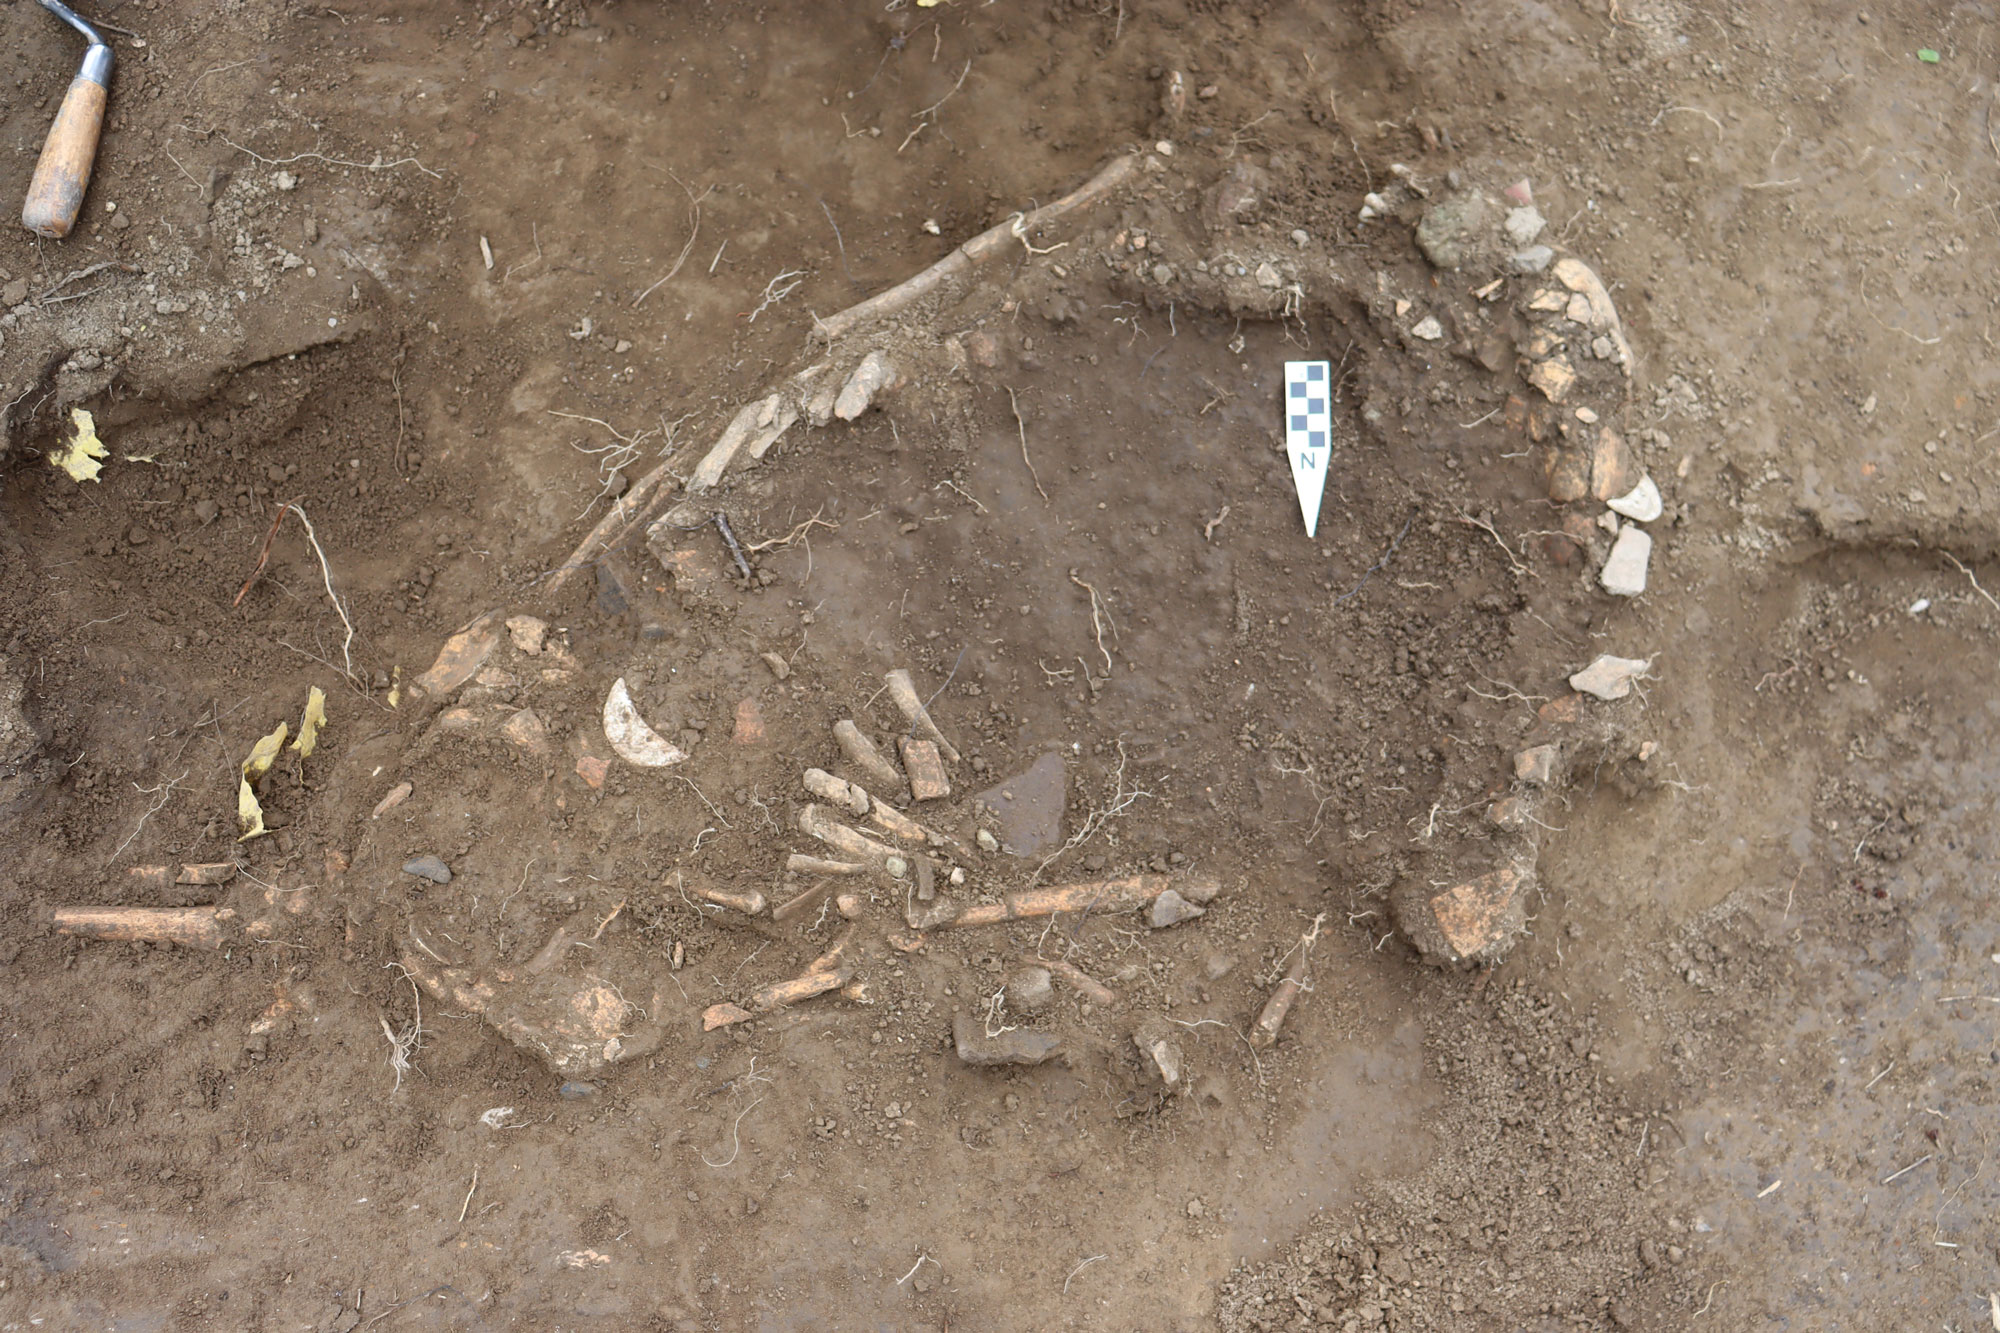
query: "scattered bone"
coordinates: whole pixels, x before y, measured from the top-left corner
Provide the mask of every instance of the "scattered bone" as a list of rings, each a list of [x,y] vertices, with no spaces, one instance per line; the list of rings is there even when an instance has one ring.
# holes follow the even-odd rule
[[[547,623],[533,616],[521,615],[508,618],[505,623],[512,643],[516,650],[527,656],[539,656],[543,650],[547,629]]]
[[[540,756],[547,755],[550,749],[546,726],[532,709],[522,709],[511,715],[499,730],[504,739],[531,755]]]
[[[1623,333],[1621,322],[1609,292],[1593,270],[1574,257],[1564,257],[1553,264],[1552,273],[1569,290],[1582,296],[1588,305],[1588,325],[1609,339],[1613,346],[1613,358],[1629,376],[1632,372],[1633,356]]]
[[[817,768],[809,768],[802,774],[802,782],[808,792],[834,805],[843,807],[858,817],[868,815],[871,802],[866,790]]]
[[[1122,878],[1022,891],[1007,895],[1000,904],[979,904],[965,909],[950,924],[956,927],[982,926],[1011,920],[1073,912],[1109,914],[1149,906],[1170,888],[1185,900],[1201,904],[1212,901],[1220,892],[1219,881],[1198,878],[1175,881],[1164,875],[1141,874]]]
[[[1584,298],[1583,310],[1577,320],[1602,332],[1619,325],[1619,317],[1608,291],[1592,269],[1574,257],[1565,257],[1555,263],[1552,270],[1553,276],[1572,292]]]
[[[831,882],[822,880],[773,909],[772,916],[775,921],[783,924],[808,914],[825,902],[834,890]]]
[[[905,770],[908,774],[912,796],[917,802],[948,798],[951,788],[936,742],[905,737],[901,742],[901,753]]]
[[[825,954],[814,960],[800,976],[765,986],[751,993],[742,1007],[726,1003],[712,1006],[704,1013],[704,1030],[746,1020],[756,1014],[784,1007],[842,987],[852,978],[852,967],[846,961],[855,928],[850,925]]]
[[[1306,990],[1310,969],[1310,956],[1325,918],[1324,912],[1314,918],[1311,928],[1301,939],[1286,975],[1277,985],[1254,1023],[1248,1040],[1254,1048],[1267,1048],[1275,1043],[1281,1027],[1299,995]]]
[[[500,613],[496,610],[485,613],[446,640],[433,665],[416,680],[415,686],[426,694],[434,697],[446,694],[464,684],[483,666],[498,642]]]
[[[834,735],[844,755],[878,791],[898,792],[904,788],[904,778],[852,720],[843,720],[835,724]]]
[[[233,862],[217,863],[183,864],[177,873],[170,865],[133,866],[128,869],[128,876],[136,886],[146,890],[163,891],[173,886],[214,886],[224,884],[234,878],[237,868]]]
[[[850,979],[851,970],[839,968],[810,970],[798,977],[772,983],[753,992],[748,998],[746,1006],[752,1013],[763,1012],[791,1005],[841,987]]]
[[[615,751],[629,762],[642,767],[664,767],[681,762],[688,757],[685,753],[658,735],[638,713],[624,678],[619,677],[606,697],[603,713],[605,734]]]
[[[761,891],[735,892],[712,887],[694,889],[695,896],[710,903],[751,916],[761,916],[767,907],[766,897]]]
[[[872,405],[878,395],[899,385],[904,377],[882,351],[876,350],[868,353],[850,375],[840,391],[833,407],[833,414],[844,421],[853,421]]]
[[[695,495],[711,489],[718,484],[756,432],[756,424],[765,406],[765,401],[749,403],[739,410],[708,453],[698,464],[685,485],[686,494]]]
[[[883,828],[898,838],[917,843],[928,843],[928,832],[925,827],[893,808],[878,802],[873,807],[871,817]]]
[[[743,452],[750,461],[761,461],[778,439],[799,417],[798,409],[789,401],[780,395],[772,395],[761,408],[756,428]]]
[[[188,908],[59,908],[53,912],[53,923],[58,934],[108,941],[150,942],[211,950],[221,949],[226,931],[237,915],[232,909],[208,906]]]
[[[482,722],[477,712],[470,708],[462,707],[453,707],[444,710],[439,714],[437,724],[439,729],[446,732],[469,734],[477,733],[482,728]]]
[[[703,1012],[703,1031],[712,1031],[718,1028],[749,1020],[753,1017],[748,1011],[731,1002],[722,1002],[711,1006]]]
[[[983,1020],[977,1016],[961,1013],[954,1018],[953,1033],[956,1053],[962,1062],[973,1066],[1038,1065],[1057,1055],[1061,1045],[1058,1039],[1046,1033],[1030,1029],[1012,1028],[989,1035]]]
[[[850,876],[864,873],[870,869],[868,863],[830,860],[794,853],[787,858],[787,869],[796,873],[838,876]]]
[[[1110,989],[1070,963],[1059,960],[1051,960],[1046,965],[1053,974],[1061,977],[1076,989],[1092,1004],[1101,1008],[1108,1008],[1116,1002],[1116,996]]]
[[[591,921],[588,912],[578,912],[554,931],[549,939],[524,966],[524,970],[531,975],[541,975],[561,963],[571,948],[588,937]]]
[[[1570,676],[1568,683],[1575,689],[1605,701],[1615,701],[1627,697],[1632,691],[1634,682],[1645,679],[1650,669],[1651,659],[1627,659],[1604,653],[1582,670]]]
[[[849,858],[880,864],[897,853],[895,849],[872,839],[828,816],[823,807],[808,803],[799,813],[798,824],[801,831],[825,843]]]
[[[371,818],[378,818],[398,806],[411,795],[413,788],[411,782],[405,781],[392,788],[382,799],[374,809]]]
[[[1577,374],[1566,358],[1559,355],[1532,365],[1526,373],[1528,382],[1543,393],[1552,403],[1561,403],[1577,382]]]
[[[960,762],[960,753],[948,742],[931,717],[925,705],[916,692],[910,673],[906,670],[898,669],[887,674],[884,679],[893,701],[916,731],[920,732],[936,743],[946,759],[954,763]]]
[[[854,1003],[862,1005],[871,1005],[877,1002],[878,996],[872,984],[864,980],[857,979],[849,982],[841,988],[842,997]]]
[[[815,332],[832,342],[861,325],[906,308],[945,285],[966,279],[977,265],[995,255],[1011,251],[1026,236],[1125,185],[1139,171],[1139,156],[1122,152],[1076,190],[1024,215],[1011,217],[964,243],[943,259],[899,285],[825,319],[815,320]]]
[[[933,847],[947,848],[956,855],[969,858],[971,852],[956,838],[913,820],[894,808],[876,800],[871,807],[871,818],[880,827],[906,843],[915,843]]]
[[[836,895],[835,902],[836,911],[845,919],[850,921],[859,920],[866,912],[866,900],[861,896],[852,892]]]

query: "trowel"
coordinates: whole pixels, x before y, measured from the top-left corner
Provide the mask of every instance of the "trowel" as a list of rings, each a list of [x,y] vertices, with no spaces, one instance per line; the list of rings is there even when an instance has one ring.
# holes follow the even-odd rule
[[[23,225],[40,236],[59,240],[69,234],[77,221],[94,163],[114,60],[112,48],[88,23],[58,0],[38,0],[41,5],[78,30],[90,43],[51,127],[31,181],[22,212]]]

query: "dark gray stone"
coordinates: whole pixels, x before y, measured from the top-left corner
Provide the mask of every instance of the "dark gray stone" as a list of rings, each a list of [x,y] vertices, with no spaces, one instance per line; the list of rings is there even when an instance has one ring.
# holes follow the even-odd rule
[[[960,1014],[955,1017],[953,1031],[956,1052],[960,1060],[970,1065],[986,1067],[1008,1065],[1038,1065],[1059,1054],[1061,1042],[1047,1033],[1018,1028],[987,1036],[982,1018],[973,1015]]]
[[[451,871],[439,857],[433,854],[425,854],[406,862],[402,868],[405,873],[442,885],[450,883],[453,877]]]

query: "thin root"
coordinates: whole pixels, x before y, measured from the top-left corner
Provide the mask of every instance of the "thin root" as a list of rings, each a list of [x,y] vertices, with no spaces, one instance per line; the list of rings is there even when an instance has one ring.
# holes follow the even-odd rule
[[[1009,385],[1007,389],[1013,414],[1017,423],[1021,452],[1024,463],[1038,492],[1045,503],[1049,503],[1049,496],[1043,488],[1029,455],[1028,447],[1025,435],[1025,423],[1019,411],[1016,391]]]

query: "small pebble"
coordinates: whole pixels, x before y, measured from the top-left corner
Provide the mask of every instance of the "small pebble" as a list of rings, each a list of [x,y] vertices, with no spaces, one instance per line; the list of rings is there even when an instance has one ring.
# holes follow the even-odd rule
[[[451,871],[439,857],[433,854],[426,854],[406,862],[402,868],[405,873],[442,885],[450,883],[453,877]]]

